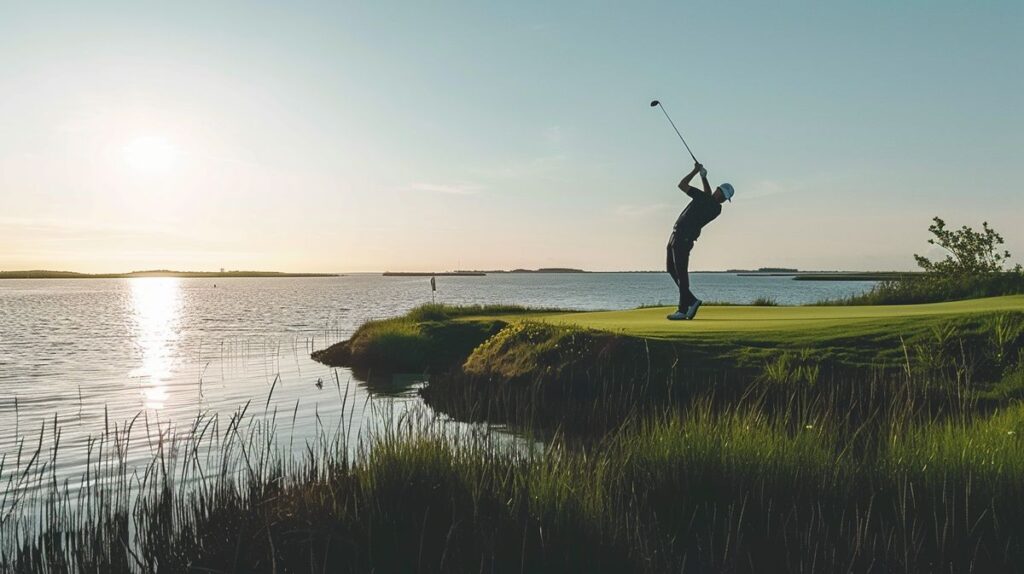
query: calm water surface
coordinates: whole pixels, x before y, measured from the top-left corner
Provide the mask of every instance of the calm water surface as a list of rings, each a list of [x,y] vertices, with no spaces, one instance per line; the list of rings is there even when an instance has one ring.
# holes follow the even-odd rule
[[[139,417],[147,439],[167,430],[182,431],[198,416],[229,416],[250,401],[250,414],[267,417],[276,411],[282,433],[298,444],[314,435],[318,425],[331,425],[342,419],[342,402],[354,434],[367,430],[384,412],[389,416],[420,407],[413,380],[404,380],[405,385],[368,387],[344,369],[332,369],[310,360],[309,353],[349,337],[362,322],[400,314],[430,299],[429,278],[355,275],[329,278],[213,279],[142,278],[118,280],[0,280],[0,456],[14,457],[22,439],[34,447],[42,431],[44,449],[52,443],[54,422],[61,428],[60,475],[72,477],[83,473],[87,438],[103,434],[105,426]],[[621,309],[656,303],[671,304],[676,298],[674,286],[666,274],[624,274],[492,275],[484,277],[437,277],[439,303],[502,303],[583,309]],[[862,292],[871,286],[869,282],[797,282],[785,277],[741,277],[729,274],[693,274],[693,290],[703,299],[744,303],[765,295],[785,304],[800,304]],[[136,454],[140,462],[152,454],[144,449]]]

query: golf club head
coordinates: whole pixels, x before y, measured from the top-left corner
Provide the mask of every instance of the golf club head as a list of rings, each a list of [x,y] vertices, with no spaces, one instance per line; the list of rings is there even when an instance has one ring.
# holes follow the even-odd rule
[[[658,100],[652,100],[650,104],[650,107],[655,107],[661,104],[660,103]]]

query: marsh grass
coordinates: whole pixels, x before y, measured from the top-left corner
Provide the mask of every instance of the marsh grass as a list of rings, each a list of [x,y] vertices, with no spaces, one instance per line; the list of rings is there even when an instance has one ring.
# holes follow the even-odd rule
[[[986,417],[968,408],[940,418],[925,405],[908,400],[906,389],[860,389],[861,394],[884,394],[884,401],[859,398],[861,413],[842,394],[856,392],[850,387],[826,396],[798,387],[765,386],[724,406],[708,395],[687,406],[631,419],[612,432],[582,443],[558,436],[544,444],[447,424],[423,412],[388,420],[351,450],[344,423],[324,427],[292,457],[283,444],[274,413],[249,418],[246,407],[224,422],[200,417],[181,435],[159,434],[150,464],[140,471],[125,464],[134,424],[116,425],[90,444],[91,468],[76,490],[52,478],[58,447],[3,470],[10,495],[32,485],[36,492],[4,506],[2,565],[13,571],[501,571],[762,571],[767,563],[792,571],[993,571],[1024,557],[1019,533],[1024,525],[1024,441],[1024,409],[1013,405]]]
[[[454,425],[422,409],[397,418],[374,412],[381,425],[353,438],[354,406],[336,379],[343,417],[326,423],[317,416],[315,437],[295,445],[290,438],[295,414],[271,411],[271,401],[246,405],[228,418],[201,415],[179,431],[151,425],[145,417],[105,425],[105,432],[83,445],[62,445],[57,422],[43,426],[36,440],[22,439],[18,452],[0,460],[0,571],[430,572],[659,572],[672,571],[759,572],[768,569],[808,572],[986,572],[1010,570],[1024,558],[1024,408],[1016,399],[1024,385],[1019,317],[1006,316],[969,333],[938,324],[926,339],[902,346],[905,363],[898,368],[839,372],[820,365],[814,352],[784,352],[755,372],[652,371],[644,345],[630,350],[630,364],[552,373],[552,378],[476,388],[452,386],[470,420],[513,422],[521,435],[488,432],[485,426]],[[513,338],[536,338],[537,354],[509,361],[580,356],[580,367],[595,363],[579,334],[525,323]],[[60,457],[72,448],[85,450],[89,469],[77,482],[60,477]],[[139,449],[149,455],[141,466],[132,463]]]
[[[421,305],[409,311],[405,316],[414,322],[441,321],[470,316],[486,316],[519,315],[531,313],[565,313],[572,312],[572,310],[553,307],[549,308],[529,307],[520,305],[504,304],[451,305],[434,303]]]

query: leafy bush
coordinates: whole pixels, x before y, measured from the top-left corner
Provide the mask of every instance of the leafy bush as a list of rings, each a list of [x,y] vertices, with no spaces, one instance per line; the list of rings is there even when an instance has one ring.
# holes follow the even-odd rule
[[[921,275],[909,275],[901,279],[882,281],[866,293],[845,299],[822,302],[826,304],[871,305],[928,303],[1024,293],[1024,271],[1019,264],[1008,270],[1006,266],[1011,254],[1000,246],[1004,244],[1003,237],[984,221],[980,233],[966,225],[957,230],[948,229],[944,220],[936,216],[928,230],[934,235],[927,243],[943,248],[948,254],[937,262],[915,253],[915,260],[925,273]]]
[[[915,254],[915,259],[920,267],[927,273],[945,276],[956,276],[981,273],[997,273],[1003,271],[1005,264],[1011,256],[1010,252],[1001,248],[1004,243],[1002,236],[983,222],[983,232],[978,232],[966,225],[955,231],[947,229],[944,220],[935,216],[929,230],[935,237],[928,240],[929,244],[939,246],[948,252],[944,260],[933,261],[923,256]],[[1021,267],[1017,265],[1013,270],[1020,271]]]

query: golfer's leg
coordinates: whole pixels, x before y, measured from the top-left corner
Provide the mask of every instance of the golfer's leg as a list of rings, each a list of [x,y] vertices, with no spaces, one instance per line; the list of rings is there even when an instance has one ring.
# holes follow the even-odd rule
[[[691,291],[688,270],[690,252],[693,246],[693,242],[688,242],[677,246],[675,254],[675,259],[677,266],[676,272],[679,277],[680,301],[680,309],[685,311],[693,302],[696,298]]]
[[[679,310],[685,312],[691,303],[687,271],[687,262],[688,252],[679,245],[675,245],[672,253],[672,257],[675,269],[675,274],[679,291]]]
[[[670,275],[677,287],[679,282],[676,271],[674,258],[672,245],[670,243],[667,248],[667,258],[666,265],[667,271]]]
[[[688,241],[682,250],[686,254],[681,262],[683,268],[681,272],[677,271],[682,277],[686,277],[686,306],[689,307],[697,298],[690,289],[690,252],[693,248],[693,241]]]

